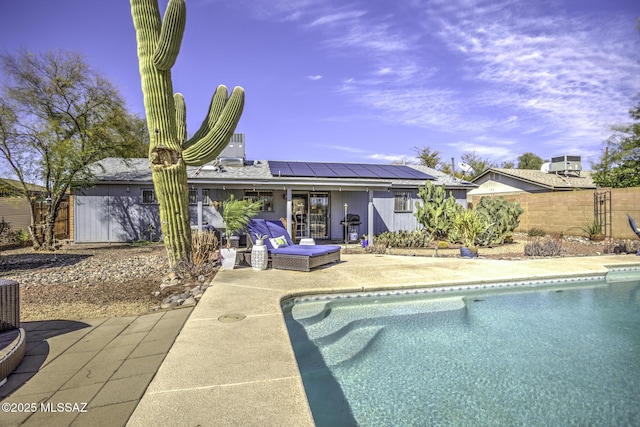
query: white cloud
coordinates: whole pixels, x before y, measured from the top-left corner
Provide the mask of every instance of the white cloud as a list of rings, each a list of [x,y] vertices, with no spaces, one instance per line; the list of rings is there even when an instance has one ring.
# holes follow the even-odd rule
[[[307,79],[314,81],[320,80],[324,77],[321,75],[310,75],[306,77],[309,78]]]

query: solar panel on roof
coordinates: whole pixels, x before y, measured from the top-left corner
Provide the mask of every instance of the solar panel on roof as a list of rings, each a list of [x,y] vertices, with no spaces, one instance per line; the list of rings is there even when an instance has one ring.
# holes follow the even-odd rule
[[[306,177],[324,177],[329,178],[333,177],[352,178],[370,178],[393,179],[416,179],[431,180],[435,179],[434,177],[405,165],[389,165],[346,163],[295,162],[275,161],[268,161],[272,175],[277,176]]]

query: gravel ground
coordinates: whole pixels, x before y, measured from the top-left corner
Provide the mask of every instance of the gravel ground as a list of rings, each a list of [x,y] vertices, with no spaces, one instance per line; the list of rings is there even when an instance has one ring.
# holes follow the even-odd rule
[[[197,279],[183,279],[179,286],[167,288],[160,292],[160,285],[167,280],[170,271],[164,246],[159,244],[147,246],[117,245],[64,245],[57,253],[34,252],[31,248],[3,250],[0,254],[0,277],[18,281],[21,285],[21,321],[60,319],[83,319],[144,314],[157,308],[166,296],[182,292],[184,286],[197,284]],[[524,235],[516,235],[514,243],[492,248],[480,248],[480,258],[515,260],[524,259],[524,247],[529,239]],[[605,244],[593,242],[583,238],[566,237],[562,243],[564,256],[576,256],[599,255],[605,252]],[[393,249],[390,253],[400,255],[435,256],[435,250]],[[438,251],[438,256],[460,256],[457,247]],[[346,250],[352,253],[364,252],[355,245]],[[215,274],[214,270],[205,280],[210,281]],[[639,242],[627,242],[635,246]]]
[[[97,246],[67,245],[54,253],[35,252],[30,248],[4,250],[0,255],[0,277],[19,281],[21,290],[21,321],[55,319],[75,319],[144,314],[154,307],[158,306],[163,295],[154,295],[160,288],[160,284],[169,271],[169,267],[164,246],[160,245],[138,247],[127,245]]]

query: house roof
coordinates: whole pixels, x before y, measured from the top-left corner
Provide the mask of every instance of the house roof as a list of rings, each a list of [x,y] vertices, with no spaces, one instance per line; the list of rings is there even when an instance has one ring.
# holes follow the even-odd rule
[[[12,179],[6,178],[0,178],[0,194],[6,195],[10,195],[19,194],[23,190],[20,181]],[[27,183],[26,186],[28,191],[38,192],[42,192],[47,191],[45,187],[39,185]]]
[[[479,181],[483,181],[488,174],[495,173],[549,189],[553,190],[574,189],[594,189],[598,186],[593,182],[591,173],[587,171],[581,171],[579,175],[573,174],[561,174],[549,173],[538,170],[517,169],[489,168],[470,181],[478,185]]]
[[[245,166],[221,166],[213,164],[209,164],[199,167],[187,167],[188,181],[212,184],[250,184],[254,185],[259,184],[269,185],[276,184],[293,185],[337,185],[360,186],[413,187],[424,184],[427,175],[433,178],[433,182],[437,185],[444,185],[448,188],[475,188],[476,185],[452,178],[448,175],[425,166],[415,165],[386,165],[385,168],[396,168],[400,170],[408,167],[416,171],[415,178],[365,178],[349,176],[316,177],[304,176],[282,176],[274,175],[270,166],[274,161],[261,160],[245,162]],[[98,182],[125,183],[152,182],[152,176],[148,158],[125,159],[119,158],[106,158],[92,165],[91,170]],[[306,162],[295,162],[299,164],[310,164]],[[399,176],[408,176],[404,174]]]

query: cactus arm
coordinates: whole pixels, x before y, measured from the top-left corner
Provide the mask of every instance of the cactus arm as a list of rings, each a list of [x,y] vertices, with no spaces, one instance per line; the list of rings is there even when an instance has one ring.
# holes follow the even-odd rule
[[[201,166],[215,159],[228,143],[242,114],[244,103],[244,90],[239,87],[235,87],[218,119],[215,124],[204,137],[195,142],[191,141],[187,142],[188,147],[182,152],[182,158],[187,165],[196,166]]]
[[[215,91],[210,103],[208,113],[197,132],[187,141],[183,145],[183,150],[194,144],[201,139],[214,127],[228,100],[228,92],[226,86],[220,85]]]
[[[180,93],[175,93],[174,98],[176,117],[176,128],[178,140],[178,144],[183,144],[187,138],[186,113],[186,104],[183,95]]]
[[[186,6],[184,0],[170,0],[167,6],[162,24],[158,42],[156,46],[153,58],[153,63],[158,70],[167,71],[174,65],[178,55],[186,23]]]

